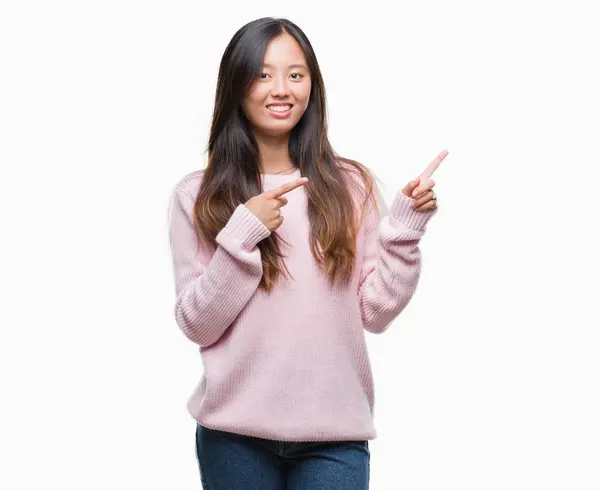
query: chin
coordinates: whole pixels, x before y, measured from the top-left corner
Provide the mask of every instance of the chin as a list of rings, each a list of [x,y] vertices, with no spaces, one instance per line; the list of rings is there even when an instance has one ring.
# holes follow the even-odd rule
[[[297,122],[292,123],[291,125],[289,121],[286,121],[285,124],[271,124],[267,126],[261,126],[260,129],[262,133],[272,136],[279,136],[288,133],[293,129]]]

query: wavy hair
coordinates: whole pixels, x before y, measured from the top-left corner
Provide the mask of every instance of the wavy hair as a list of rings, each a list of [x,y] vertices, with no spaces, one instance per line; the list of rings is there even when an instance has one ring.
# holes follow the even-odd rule
[[[311,253],[333,285],[338,277],[347,285],[353,270],[356,253],[356,240],[361,221],[358,217],[364,218],[368,197],[372,199],[374,209],[378,209],[373,190],[373,177],[367,167],[355,161],[338,156],[332,148],[327,133],[326,100],[324,83],[314,51],[307,37],[299,27],[287,19],[266,17],[249,22],[236,32],[227,46],[220,62],[213,115],[208,144],[208,161],[194,205],[194,224],[198,238],[216,247],[216,236],[228,221],[236,207],[263,191],[261,187],[258,145],[248,120],[241,109],[242,97],[260,75],[268,43],[277,36],[287,33],[295,38],[305,55],[312,81],[308,105],[304,114],[291,131],[288,148],[291,160],[309,180],[303,187],[307,194],[307,213],[310,224],[310,241]],[[291,276],[284,262],[279,243],[282,239],[275,230],[257,245],[261,253],[263,272],[259,287],[270,292],[281,273]],[[357,207],[356,195],[363,197],[362,205]]]

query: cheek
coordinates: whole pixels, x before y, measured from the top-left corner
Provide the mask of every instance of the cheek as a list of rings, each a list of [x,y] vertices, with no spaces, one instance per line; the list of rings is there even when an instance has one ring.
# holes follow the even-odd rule
[[[251,120],[255,120],[261,117],[262,113],[263,103],[264,98],[258,97],[255,92],[244,100],[243,105],[244,111],[247,117]]]
[[[305,111],[309,103],[311,87],[309,86],[304,88],[296,94],[296,99],[301,107],[303,112]]]

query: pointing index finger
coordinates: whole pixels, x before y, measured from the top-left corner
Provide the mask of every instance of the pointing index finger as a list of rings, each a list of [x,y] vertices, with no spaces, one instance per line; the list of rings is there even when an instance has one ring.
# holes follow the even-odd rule
[[[272,190],[265,193],[269,198],[277,198],[283,195],[308,182],[308,178],[302,177],[294,181],[286,183]]]
[[[427,167],[420,176],[421,179],[426,179],[430,178],[433,173],[438,167],[444,158],[447,156],[448,152],[447,150],[443,150]]]

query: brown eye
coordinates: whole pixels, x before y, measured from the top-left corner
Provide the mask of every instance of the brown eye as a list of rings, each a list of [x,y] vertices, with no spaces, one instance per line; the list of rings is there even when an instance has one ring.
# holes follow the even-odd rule
[[[298,73],[294,73],[291,75],[297,75],[300,77],[295,79],[297,80],[303,78],[303,75]]]

